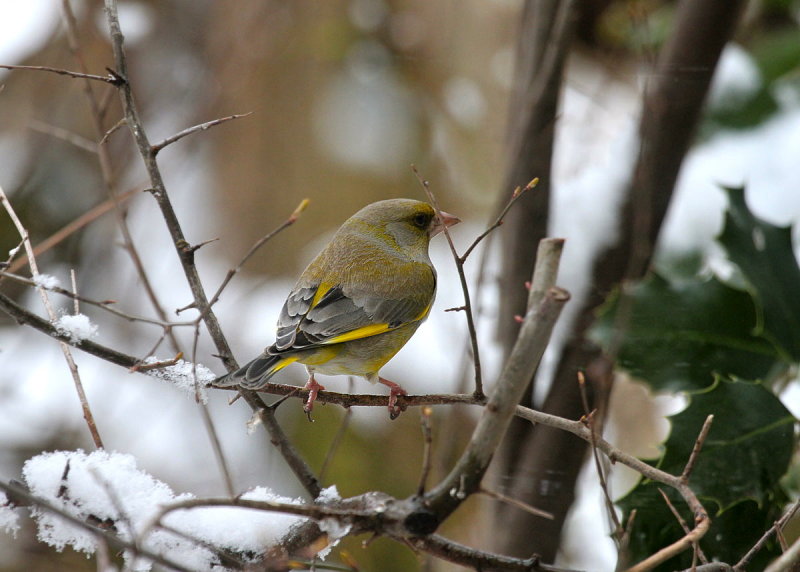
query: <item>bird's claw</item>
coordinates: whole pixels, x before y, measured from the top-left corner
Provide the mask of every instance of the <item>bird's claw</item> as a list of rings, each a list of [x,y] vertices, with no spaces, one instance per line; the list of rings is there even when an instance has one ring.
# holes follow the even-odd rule
[[[395,383],[383,378],[379,378],[380,383],[386,385],[390,388],[390,392],[388,406],[389,415],[391,420],[397,419],[401,413],[407,409],[407,405],[403,404],[397,405],[398,396],[404,396],[408,394],[402,387]]]
[[[303,408],[308,418],[309,422],[313,422],[311,415],[312,410],[319,391],[325,390],[325,387],[318,383],[312,374],[303,389],[308,390],[308,396]]]

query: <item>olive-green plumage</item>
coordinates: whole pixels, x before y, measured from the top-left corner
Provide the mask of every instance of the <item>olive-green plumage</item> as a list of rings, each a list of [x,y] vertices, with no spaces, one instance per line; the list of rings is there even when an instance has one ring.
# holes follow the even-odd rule
[[[428,315],[435,296],[436,274],[428,255],[429,239],[447,226],[457,223],[459,219],[445,213],[439,219],[430,204],[408,199],[393,199],[373,203],[360,210],[343,224],[320,254],[305,269],[285,302],[278,321],[276,341],[261,355],[238,370],[218,379],[214,385],[226,386],[237,385],[254,391],[264,386],[273,374],[295,361],[306,365],[310,375],[306,388],[317,390],[321,388],[314,379],[314,373],[362,376],[373,382],[380,381],[392,388],[392,397],[404,393],[398,386],[379,377],[378,372],[405,344]],[[305,407],[310,410],[316,390]]]

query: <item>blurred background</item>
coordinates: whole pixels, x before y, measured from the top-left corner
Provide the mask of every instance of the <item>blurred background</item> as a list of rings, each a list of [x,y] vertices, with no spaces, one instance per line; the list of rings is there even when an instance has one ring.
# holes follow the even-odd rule
[[[462,252],[491,219],[512,191],[505,184],[509,100],[514,81],[514,57],[522,3],[518,0],[380,0],[282,1],[145,0],[120,2],[121,25],[127,41],[130,79],[152,143],[191,125],[237,113],[253,114],[189,137],[159,153],[159,164],[189,242],[212,241],[197,252],[197,265],[211,293],[252,243],[285,220],[304,197],[312,202],[298,222],[259,250],[225,292],[216,309],[237,358],[244,362],[272,342],[275,319],[293,280],[342,221],[368,202],[393,197],[425,198],[409,167],[415,163],[446,210],[463,218],[453,235]],[[717,183],[746,184],[760,191],[749,197],[754,211],[780,225],[800,219],[796,158],[800,155],[800,38],[796,0],[751,1],[735,43],[725,51],[696,147],[687,160],[661,241],[662,260],[714,255],[725,201]],[[609,234],[608,193],[631,167],[640,93],[657,50],[669,31],[676,3],[664,0],[593,1],[577,26],[578,43],[567,69],[552,176],[551,235],[567,237],[562,284],[579,295],[597,235]],[[116,130],[107,139],[108,162],[102,165],[95,150],[98,137],[82,81],[40,72],[0,70],[0,182],[37,245],[117,193],[146,189],[146,177],[126,129]],[[219,496],[225,488],[197,405],[175,389],[77,352],[78,365],[106,448],[134,454],[141,467],[180,492]],[[127,225],[161,307],[169,317],[192,300],[156,205],[146,192],[126,195],[122,215],[105,211],[38,257],[40,270],[67,284],[74,268],[80,295],[100,300],[116,299],[118,308],[135,315],[157,317],[125,247],[119,223]],[[42,450],[92,448],[69,374],[56,343],[0,315],[0,478],[18,478],[23,461]],[[282,406],[281,421],[316,471],[325,465],[324,485],[335,483],[344,497],[376,489],[403,497],[413,493],[419,474],[422,442],[416,410],[389,423],[384,410],[344,412],[334,407],[318,407],[311,426],[294,401]],[[113,64],[100,0],[72,1],[80,52],[76,55],[66,32],[62,2],[31,0],[24,3],[0,3],[0,63],[52,66],[101,74]],[[471,390],[464,316],[442,310],[463,304],[456,273],[445,242],[438,240],[432,255],[440,275],[438,299],[429,321],[383,373],[414,393]],[[228,395],[212,394],[211,409],[238,491],[262,484],[291,497],[302,492],[262,432],[246,435],[247,406],[227,404]],[[668,424],[655,413],[680,408],[673,400],[651,398],[641,387],[622,381],[615,387],[609,429],[625,436],[634,425],[638,439],[618,445],[635,454],[653,453]],[[613,570],[614,547],[604,539],[601,496],[585,474],[587,493],[574,512],[558,562],[595,570]],[[100,329],[98,341],[142,358],[153,353],[164,359],[191,348],[192,330],[177,328],[174,340],[161,339],[161,329],[84,308]],[[94,563],[68,549],[61,554],[39,544],[29,526],[16,539],[0,534],[0,571],[94,569]],[[467,265],[473,283],[484,260],[478,315],[488,384],[500,367],[494,332],[498,316],[497,258],[501,242],[494,240],[485,259],[478,251]],[[450,570],[383,538],[363,547],[360,538],[343,543],[364,571]],[[476,410],[439,406],[433,416],[436,461],[430,483],[447,471],[470,433]],[[485,501],[470,501],[442,531],[462,542],[481,546]],[[101,133],[116,123],[121,113],[114,89],[97,83],[92,86],[99,101],[110,101]],[[2,289],[38,312],[40,305],[32,290],[4,279]],[[224,372],[206,336],[202,334],[196,359],[218,373]],[[5,215],[0,215],[0,253],[15,248],[20,239]],[[381,391],[362,382],[336,378],[324,384],[336,391]],[[290,368],[276,381],[301,384],[305,379],[302,368]],[[335,454],[325,459],[346,416],[347,424]],[[589,557],[582,549],[588,538],[598,546]],[[615,399],[639,405],[615,411]]]

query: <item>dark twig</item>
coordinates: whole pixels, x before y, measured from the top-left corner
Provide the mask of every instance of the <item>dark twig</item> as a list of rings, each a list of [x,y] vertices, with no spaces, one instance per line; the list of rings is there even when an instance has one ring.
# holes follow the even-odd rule
[[[430,509],[442,519],[458,507],[465,497],[479,489],[481,480],[515,412],[515,407],[531,378],[548,343],[552,330],[564,305],[569,299],[569,294],[564,290],[554,286],[563,243],[560,239],[546,239],[541,241],[532,280],[534,284],[553,284],[539,299],[537,289],[532,288],[529,294],[529,305],[516,343],[501,375],[498,380],[466,449],[448,476],[425,496]]]
[[[329,447],[319,472],[319,480],[321,483],[325,482],[325,477],[335,455],[344,437],[352,419],[352,408],[347,408],[337,431]]]
[[[250,112],[242,114],[236,114],[216,119],[187,128],[151,146],[152,151],[155,155],[165,147],[174,143],[187,136],[201,131],[205,131],[213,127],[229,121],[249,116],[254,112]]]
[[[409,543],[413,548],[424,551],[445,560],[463,565],[476,570],[532,572],[536,571],[549,572],[571,572],[570,570],[553,566],[542,564],[537,556],[525,559],[511,557],[479,550],[468,547],[434,534],[424,537],[410,539]]]
[[[659,487],[658,489],[665,503],[679,524],[686,535],[688,535],[692,532],[690,528],[673,504],[664,490]],[[704,553],[697,542],[695,542],[693,546],[696,556],[698,556],[703,564],[707,564],[708,560]]]
[[[636,458],[615,447],[601,437],[596,437],[596,446],[613,462],[619,462],[633,469],[648,479],[665,484],[677,490],[686,502],[693,514],[695,527],[689,534],[630,568],[628,572],[642,572],[649,570],[691,546],[706,534],[711,522],[707,512],[687,483],[678,476],[671,475]],[[591,431],[582,421],[573,421],[538,411],[519,406],[515,414],[534,423],[539,423],[569,432],[588,442],[593,439]]]
[[[310,199],[303,199],[288,218],[284,221],[276,228],[256,241],[250,248],[237,265],[237,266],[229,270],[227,274],[209,302],[209,307],[213,306],[219,299],[223,291],[231,280],[244,266],[249,259],[267,242],[283,230],[294,224],[302,213],[310,203]]]
[[[479,493],[504,503],[512,505],[532,515],[551,520],[555,517],[551,513],[538,509],[518,500],[495,491],[482,487],[479,491]]]
[[[91,74],[76,72],[64,69],[45,66],[13,65],[8,65],[0,64],[0,68],[4,69],[15,70],[40,71],[48,72],[68,76],[74,78],[79,78],[95,81],[99,81],[111,84],[116,86],[118,83],[118,79],[112,75],[102,76]]]
[[[59,345],[72,377],[76,392],[89,432],[96,447],[102,449],[103,443],[88,401],[78,369],[68,344],[62,341]],[[26,252],[31,273],[35,277],[39,275],[37,263],[29,237],[28,231],[21,222],[1,186],[0,188],[0,201],[17,229]],[[43,287],[36,286],[51,323],[55,322],[57,317],[47,294]]]
[[[97,156],[103,182],[112,205],[115,218],[123,240],[124,248],[132,262],[144,290],[157,316],[164,322],[168,321],[167,315],[160,302],[134,242],[117,191],[117,182],[109,150],[103,143],[107,134],[104,124],[105,111],[103,102],[99,101],[89,81],[83,81],[83,88],[90,111],[90,116],[97,144]],[[84,73],[87,68],[77,33],[78,25],[69,0],[61,0],[69,47]],[[164,332],[175,352],[182,351],[172,328],[166,328]],[[125,83],[121,81],[114,86],[120,87]],[[113,71],[109,70],[111,75],[120,79]]]
[[[464,264],[456,249],[448,228],[444,226],[443,231],[455,262],[461,285],[464,298],[464,311],[466,316],[471,344],[474,367],[475,385],[475,396],[479,398],[484,397],[480,356],[469,290],[464,269]],[[437,214],[441,219],[441,211],[435,196],[430,189],[428,181],[424,180],[413,164],[411,168],[420,185],[428,197]]]
[[[274,408],[266,406],[257,412],[257,413],[270,435],[272,444],[280,451],[287,463],[307,492],[316,500],[322,490],[322,488],[319,481],[294,447],[277,421]]]
[[[98,301],[82,296],[58,286],[52,286],[50,287],[40,286],[47,291],[62,295],[71,299],[76,303],[80,302],[97,307],[114,315],[131,322],[140,322],[167,328],[183,326],[190,326],[194,325],[194,321],[174,322],[165,322],[158,320],[137,316],[120,311],[112,306],[115,302],[111,300]],[[14,274],[7,272],[0,271],[0,277],[6,278],[30,286],[37,286],[33,280]]]
[[[530,191],[538,185],[539,181],[538,177],[532,180],[524,187],[517,187],[512,194],[511,198],[491,225],[476,238],[473,242],[459,258],[463,264],[471,253],[483,239],[487,237],[490,233],[503,224],[504,218],[509,211],[519,199],[523,196],[525,192]]]
[[[741,572],[745,570],[748,564],[752,559],[764,546],[769,539],[773,534],[777,535],[794,516],[800,508],[800,499],[798,499],[762,536],[756,543],[733,567],[734,572]]]
[[[92,525],[53,505],[48,502],[33,495],[18,484],[0,482],[0,489],[6,492],[9,498],[22,499],[30,506],[35,506],[40,509],[55,514],[76,526],[85,529],[97,537],[101,538],[117,551],[129,550],[135,554],[151,559],[155,562],[181,572],[194,572],[193,570],[158,554],[139,547],[135,543],[124,540],[112,533]]]
[[[695,442],[692,451],[680,478],[684,483],[688,483],[691,474],[697,461],[698,456],[709,433],[714,417],[713,415],[708,415]]]
[[[33,252],[37,256],[45,252],[115,207],[115,202],[121,203],[131,198],[136,194],[140,193],[141,189],[132,189],[118,194],[115,200],[109,199],[99,204],[63,227],[34,247]],[[24,255],[12,263],[8,269],[9,272],[15,272],[27,263],[27,257]]]
[[[432,436],[431,420],[432,414],[432,409],[428,406],[423,406],[420,411],[422,432],[423,436],[423,454],[422,467],[420,475],[419,482],[417,489],[417,495],[421,497],[424,493],[428,476],[430,472],[431,464]]]
[[[105,0],[105,8],[110,34],[116,69],[113,73],[119,80],[118,86],[127,125],[133,136],[150,180],[151,191],[160,209],[173,242],[186,278],[195,300],[195,305],[200,313],[221,357],[229,370],[233,370],[236,364],[232,357],[232,353],[213,310],[209,308],[205,291],[194,263],[194,253],[190,249],[180,248],[181,244],[188,244],[168,194],[156,159],[156,155],[149,142],[135,102],[130,84],[128,80],[127,60],[124,45],[124,40],[118,17],[116,0]]]
[[[584,411],[584,419],[590,430],[592,438],[590,442],[591,449],[596,471],[604,497],[606,512],[613,526],[613,537],[619,552],[623,530],[612,499],[610,494],[606,468],[604,466],[597,449],[596,444],[597,435],[595,411],[590,411],[589,406],[589,402],[585,386],[586,382],[584,373],[580,370],[577,375],[577,380],[579,384]]]

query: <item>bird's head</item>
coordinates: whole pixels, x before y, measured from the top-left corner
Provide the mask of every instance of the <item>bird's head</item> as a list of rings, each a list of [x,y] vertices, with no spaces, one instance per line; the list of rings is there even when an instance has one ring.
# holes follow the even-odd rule
[[[432,206],[427,203],[410,199],[390,199],[370,204],[357,213],[352,217],[373,228],[377,236],[392,242],[401,249],[407,249],[411,254],[422,253],[427,254],[427,250],[430,239],[445,228],[457,224],[461,220],[454,216],[442,211],[440,218],[436,213]]]

